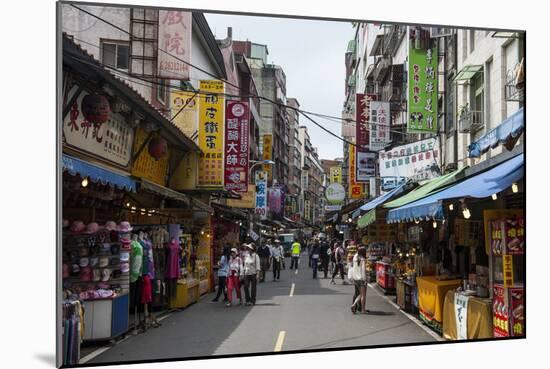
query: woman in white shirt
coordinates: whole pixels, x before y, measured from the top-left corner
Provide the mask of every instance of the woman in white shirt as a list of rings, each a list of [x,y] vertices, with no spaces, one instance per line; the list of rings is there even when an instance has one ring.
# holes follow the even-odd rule
[[[357,254],[353,258],[350,276],[353,280],[355,286],[356,296],[351,308],[352,313],[355,314],[359,306],[362,313],[369,312],[365,309],[366,305],[366,290],[367,286],[366,279],[367,279],[366,272],[366,247],[359,247]]]
[[[240,257],[238,256],[238,252],[236,248],[231,248],[231,256],[229,260],[229,270],[227,287],[228,291],[228,301],[226,304],[227,307],[232,307],[232,301],[233,291],[235,288],[238,299],[240,300],[240,305],[242,305],[242,299],[240,287],[240,279],[244,274],[243,267],[243,263]]]
[[[257,281],[259,277],[261,269],[260,260],[259,256],[256,252],[254,243],[252,243],[245,246],[249,249],[249,251],[244,258],[244,279],[245,283],[244,285],[246,302],[246,306],[255,305],[256,299],[256,291]]]

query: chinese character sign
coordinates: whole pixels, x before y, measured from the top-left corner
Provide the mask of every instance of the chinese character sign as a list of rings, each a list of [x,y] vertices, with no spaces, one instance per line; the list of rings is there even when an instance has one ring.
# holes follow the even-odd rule
[[[336,183],[341,184],[342,178],[341,179],[342,171],[340,166],[333,166],[335,167],[330,167],[330,179],[329,177],[330,183]]]
[[[358,199],[362,197],[363,193],[363,185],[356,182],[356,156],[355,158],[356,152],[354,145],[349,145],[349,187],[348,185],[349,191],[349,198],[354,199]]]
[[[189,137],[195,136],[198,126],[198,114],[199,96],[194,94],[193,92],[179,91],[174,90],[170,92],[171,106],[171,118],[173,123],[184,133]]]
[[[144,178],[160,185],[164,186],[166,183],[166,179],[170,156],[169,154],[158,160],[154,159],[149,153],[147,149],[143,149],[139,154],[135,161],[133,163],[131,172],[133,176],[140,178]],[[144,144],[148,136],[148,132],[146,132],[144,128],[138,127],[136,131],[136,136],[134,144],[134,152],[138,152],[139,148]]]
[[[273,136],[271,135],[264,135],[263,138],[263,160],[272,160],[272,150]],[[264,172],[265,170],[268,174],[268,179],[271,180],[272,178],[272,169],[271,165],[265,165],[263,166]]]
[[[132,155],[132,147],[134,140],[134,130],[127,125],[125,117],[117,113],[112,113],[110,119],[103,123],[93,123],[88,121],[84,116],[82,112],[82,101],[88,93],[82,91],[71,107],[69,112],[63,122],[63,138],[65,143],[70,146],[90,153],[124,167],[128,166]],[[75,85],[69,93],[68,98],[69,100],[77,91],[79,87]]]
[[[267,211],[267,173],[263,171],[257,171],[255,177],[256,191],[256,195],[255,214],[258,215],[262,219],[266,219]]]
[[[438,114],[438,81],[437,77],[438,63],[437,47],[435,46],[426,50],[411,47],[409,51],[409,67],[408,71],[409,79],[408,114],[408,120],[407,131],[414,133],[436,133],[438,130],[437,120]]]
[[[369,123],[370,123],[369,112],[370,114],[370,102],[376,100],[376,95],[372,94],[356,94],[356,143],[357,147],[361,150],[366,150],[369,144],[370,136],[370,132],[372,128]]]
[[[390,135],[390,102],[374,101],[370,102],[369,124],[371,128],[369,144],[369,149],[372,151],[379,151],[384,149],[391,142]]]
[[[227,101],[225,117],[226,115],[225,133],[224,186],[226,190],[233,190],[239,192],[247,192],[248,175],[249,165],[249,107],[247,102],[233,101]]]
[[[216,80],[200,81],[200,89],[204,94],[199,97],[199,127],[198,132],[199,146],[202,151],[199,160],[199,171],[198,186],[203,187],[223,187],[224,147],[224,111],[225,107],[224,96],[224,82]]]
[[[191,58],[192,13],[181,11],[169,11],[159,10],[158,46],[159,50],[158,55],[158,77],[181,80],[189,80],[189,74]]]

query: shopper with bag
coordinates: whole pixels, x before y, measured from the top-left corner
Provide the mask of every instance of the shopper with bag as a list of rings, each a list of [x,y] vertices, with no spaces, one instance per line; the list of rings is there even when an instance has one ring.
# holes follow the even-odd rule
[[[229,260],[228,292],[228,301],[226,304],[227,307],[232,307],[232,302],[233,290],[236,290],[236,294],[240,301],[239,305],[242,305],[241,285],[240,280],[244,275],[242,259],[238,255],[238,250],[234,247],[231,251],[231,256]]]
[[[246,304],[248,306],[255,305],[256,301],[256,293],[257,281],[260,276],[261,267],[260,258],[255,251],[255,247],[253,243],[246,246],[249,250],[248,254],[244,257],[244,285]]]
[[[357,253],[353,258],[352,263],[350,266],[350,280],[352,280],[354,284],[355,290],[353,301],[351,308],[352,313],[355,314],[359,309],[361,313],[370,312],[366,308],[366,290],[367,286],[366,263],[366,247],[360,247]]]

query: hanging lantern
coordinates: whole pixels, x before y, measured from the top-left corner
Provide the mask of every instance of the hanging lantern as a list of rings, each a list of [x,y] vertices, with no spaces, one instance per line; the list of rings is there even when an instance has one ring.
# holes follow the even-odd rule
[[[166,156],[168,152],[168,147],[167,143],[165,139],[159,136],[152,138],[149,142],[148,147],[148,151],[151,156],[156,160],[159,160]]]
[[[103,95],[93,95],[89,94],[84,97],[81,104],[81,109],[84,116],[89,122],[96,123],[103,123],[109,120],[111,112],[110,105],[108,99]]]

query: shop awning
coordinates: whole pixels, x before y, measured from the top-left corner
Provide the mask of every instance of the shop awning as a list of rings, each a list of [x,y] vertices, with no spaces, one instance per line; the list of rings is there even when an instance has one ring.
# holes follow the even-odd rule
[[[146,191],[151,192],[170,199],[182,202],[189,206],[190,200],[188,196],[179,192],[173,190],[169,188],[162,186],[150,181],[145,179],[140,179],[140,188]]]
[[[214,213],[214,209],[207,204],[199,200],[192,197],[191,198],[191,203],[194,209],[197,210],[201,210],[205,212],[207,212],[211,214]]]
[[[491,148],[495,148],[499,145],[504,144],[519,137],[522,133],[524,128],[524,109],[521,108],[505,120],[498,126],[473,143],[468,146],[469,156],[471,158],[475,158],[479,157]]]
[[[402,193],[405,186],[405,184],[402,185],[383,195],[378,197],[373,200],[362,206],[361,206],[360,210],[364,211],[368,211],[375,208],[396,196]]]
[[[468,197],[483,198],[502,191],[509,187],[524,177],[524,155],[521,154],[484,172],[477,174],[458,183],[426,197],[398,208],[389,211],[387,217],[387,222],[392,223],[398,221],[424,218],[439,219],[443,219],[443,209],[442,204],[443,200]]]
[[[454,182],[460,174],[464,171],[465,167],[460,169],[442,176],[435,178],[421,186],[406,194],[392,201],[388,202],[383,206],[386,208],[394,208],[402,206],[420,199],[424,197],[434,191]]]
[[[357,209],[351,213],[351,218],[354,219],[360,216],[361,212],[361,208],[359,208]]]
[[[373,209],[368,212],[360,217],[357,222],[358,226],[359,229],[366,227],[376,221],[376,209]]]
[[[70,175],[78,175],[82,177],[86,177],[94,183],[100,183],[103,185],[110,185],[129,192],[136,192],[136,182],[128,176],[116,173],[113,171],[68,155],[63,153],[62,160],[62,167],[63,171],[67,171]]]

